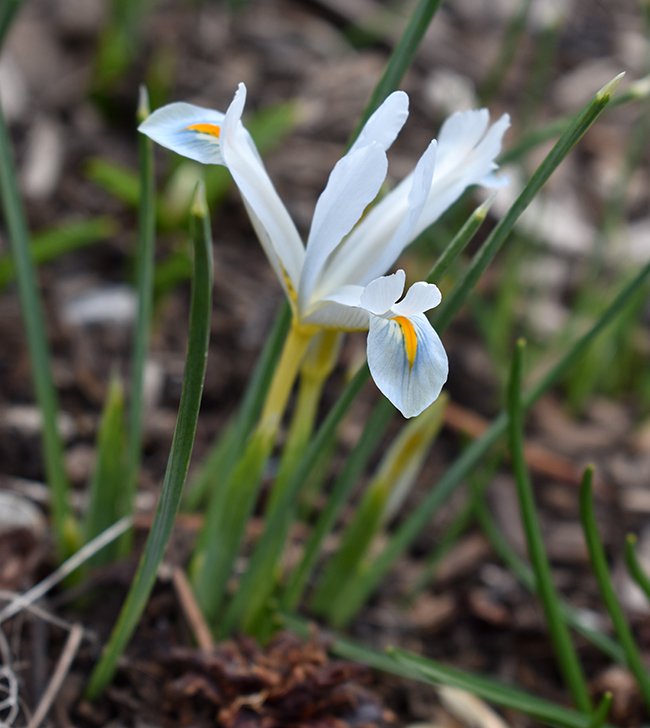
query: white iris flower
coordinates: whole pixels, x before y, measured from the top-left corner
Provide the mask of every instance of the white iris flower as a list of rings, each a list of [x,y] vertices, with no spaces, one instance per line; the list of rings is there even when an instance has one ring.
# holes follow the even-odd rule
[[[442,343],[424,313],[439,304],[442,295],[434,284],[415,282],[404,295],[405,277],[403,270],[384,276],[410,241],[431,224],[471,185],[499,186],[494,174],[502,137],[510,122],[506,114],[490,127],[487,109],[453,114],[443,125],[437,142],[432,141],[416,165],[415,170],[364,215],[369,205],[376,199],[387,173],[387,152],[408,116],[408,96],[400,90],[391,94],[367,122],[353,146],[336,164],[317,202],[306,246],[271,181],[252,139],[241,122],[246,96],[245,84],[240,84],[226,114],[186,103],[172,103],[153,112],[138,129],[166,148],[201,163],[226,165],[237,184],[258,237],[291,303],[295,324],[310,333],[324,327],[339,330],[368,330],[367,353],[370,371],[379,389],[407,418],[419,414],[437,398],[448,376],[448,361]]]

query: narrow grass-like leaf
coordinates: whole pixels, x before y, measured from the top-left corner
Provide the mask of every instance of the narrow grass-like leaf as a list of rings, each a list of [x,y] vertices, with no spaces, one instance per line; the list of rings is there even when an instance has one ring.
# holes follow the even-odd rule
[[[338,550],[333,556],[323,574],[311,602],[312,609],[319,614],[326,615],[331,623],[336,625],[338,610],[345,609],[347,589],[352,585],[374,539],[399,507],[413,485],[431,445],[441,428],[447,401],[446,395],[442,395],[433,405],[420,415],[406,423],[385,454],[375,475],[365,490],[350,522],[343,532]]]
[[[637,537],[633,534],[629,534],[626,538],[625,551],[625,559],[627,568],[630,574],[636,583],[643,592],[647,600],[650,602],[650,578],[639,562],[635,549],[637,542]]]
[[[605,723],[613,702],[613,694],[609,691],[604,693],[595,711],[594,712],[588,728],[601,728]]]
[[[119,660],[144,610],[169,538],[180,501],[193,446],[206,368],[212,305],[212,281],[213,277],[212,248],[208,211],[200,187],[192,211],[192,236],[195,254],[195,270],[193,275],[187,352],[183,384],[176,425],[160,497],[154,519],[137,572],[110,638],[91,676],[87,691],[88,696],[93,698],[100,694],[112,678]]]
[[[495,523],[483,499],[475,502],[475,514],[483,532],[497,555],[504,563],[512,573],[526,588],[535,593],[537,588],[534,574],[527,564],[517,555],[504,536],[502,531]],[[604,633],[588,626],[588,621],[579,610],[574,609],[566,603],[562,603],[561,607],[566,621],[572,628],[613,660],[621,664],[625,664],[625,655],[617,642]]]
[[[139,199],[139,184],[138,175],[126,166],[98,157],[89,160],[85,168],[86,177],[114,197],[130,207],[137,208]]]
[[[401,665],[415,671],[419,678],[434,685],[444,684],[463,689],[494,704],[521,712],[546,724],[568,728],[588,727],[591,722],[591,715],[575,712],[539,698],[535,695],[515,689],[489,678],[465,672],[413,654],[400,649],[391,649],[387,652]]]
[[[505,242],[515,223],[554,171],[609,104],[615,87],[621,77],[618,76],[602,88],[574,119],[536,170],[506,214],[499,222],[478,252],[463,276],[454,289],[446,298],[433,318],[434,324],[438,329],[445,329],[461,307],[469,294],[492,259]]]
[[[531,131],[523,135],[518,142],[513,145],[499,157],[499,164],[504,165],[519,160],[528,152],[536,147],[561,135],[572,123],[575,118],[571,116],[553,120],[542,127]],[[650,76],[646,76],[632,83],[625,89],[612,98],[609,105],[610,109],[643,100],[650,96]]]
[[[580,512],[583,529],[593,571],[606,609],[612,621],[618,639],[626,655],[626,662],[636,680],[647,706],[650,707],[650,677],[615,591],[611,577],[604,548],[600,539],[596,522],[592,493],[593,467],[587,467],[583,476],[580,493]]]
[[[114,375],[109,385],[98,435],[96,451],[96,464],[88,495],[88,507],[84,524],[84,536],[86,542],[90,541],[108,528],[123,516],[130,515],[129,500],[126,485],[126,468],[125,451],[126,439],[124,415],[124,388],[121,380]],[[118,543],[113,543],[94,556],[89,564],[94,567],[109,563],[117,558],[119,552]]]
[[[501,438],[507,428],[507,416],[503,411],[483,435],[472,443],[454,463],[418,507],[400,526],[395,532],[383,552],[379,554],[373,563],[359,578],[357,583],[356,608],[360,607],[384,577],[394,562],[410,545],[430,520],[432,516],[463,480]],[[583,354],[592,342],[608,325],[612,323],[650,277],[650,262],[648,262],[619,293],[588,331],[573,343],[558,361],[523,398],[523,409],[528,409],[552,386],[556,383]],[[355,613],[354,608],[349,616]]]
[[[474,210],[446,247],[436,262],[430,270],[426,277],[427,281],[433,283],[440,281],[460,254],[471,241],[486,218],[493,201],[495,197],[492,196]]]
[[[525,344],[521,339],[515,346],[508,389],[508,432],[510,449],[522,524],[528,551],[534,572],[538,593],[560,669],[578,708],[584,712],[589,712],[592,708],[586,680],[564,619],[559,600],[552,578],[552,573],[544,545],[541,528],[537,515],[535,500],[524,453],[524,412],[522,400],[522,388]]]
[[[441,3],[441,0],[420,0],[410,17],[399,41],[394,49],[382,75],[374,90],[368,103],[351,138],[350,145],[354,142],[367,120],[391,92],[396,89],[405,74],[412,64],[420,43]]]
[[[30,248],[32,260],[37,265],[56,259],[69,252],[92,245],[110,238],[117,230],[117,226],[111,218],[100,217],[68,223],[33,235]],[[8,255],[0,255],[0,289],[15,278],[15,268],[13,259]]]
[[[143,392],[144,388],[144,375],[153,307],[153,288],[155,241],[155,201],[153,147],[151,140],[143,134],[139,134],[138,144],[139,150],[139,207],[136,264],[137,315],[133,335],[133,342],[130,395],[128,418],[128,436],[124,498],[129,513],[133,508],[141,457]],[[141,87],[136,121],[141,122],[150,114],[147,90]],[[124,542],[125,548],[129,546],[128,542]]]
[[[5,223],[13,256],[23,319],[26,332],[37,402],[43,421],[43,440],[45,465],[47,480],[52,492],[52,511],[55,539],[59,556],[63,557],[73,551],[79,543],[78,526],[72,514],[69,501],[70,487],[65,469],[62,443],[57,427],[58,403],[54,385],[43,312],[34,267],[30,253],[29,235],[15,175],[10,142],[3,113],[0,108],[0,192]]]
[[[22,4],[22,0],[3,0],[3,2],[0,6],[0,51],[2,48],[7,34],[17,12]]]
[[[300,601],[306,584],[319,556],[323,542],[332,529],[343,506],[364,470],[370,457],[377,447],[394,413],[392,406],[387,400],[381,399],[374,409],[353,451],[346,460],[345,465],[328,495],[327,501],[310,534],[301,561],[291,574],[281,599],[283,608],[290,611],[295,609]]]
[[[435,686],[446,685],[465,690],[494,704],[521,712],[547,724],[567,728],[589,728],[591,716],[578,713],[492,679],[447,666],[402,650],[391,649],[388,654],[378,652],[335,634],[327,633],[330,652],[340,657],[356,662],[393,675],[421,681]],[[309,637],[311,632],[309,623],[303,619],[292,615],[281,614],[281,623],[301,636]]]

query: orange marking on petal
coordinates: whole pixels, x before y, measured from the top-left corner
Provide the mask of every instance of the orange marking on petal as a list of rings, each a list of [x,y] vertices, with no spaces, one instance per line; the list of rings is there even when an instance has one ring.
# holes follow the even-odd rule
[[[414,326],[408,318],[403,316],[396,316],[393,319],[400,327],[403,338],[406,355],[409,363],[409,367],[412,368],[414,364],[417,352],[418,343],[417,336]]]
[[[195,131],[213,136],[219,139],[220,135],[220,126],[215,124],[207,123],[196,123],[185,128],[188,130]]]

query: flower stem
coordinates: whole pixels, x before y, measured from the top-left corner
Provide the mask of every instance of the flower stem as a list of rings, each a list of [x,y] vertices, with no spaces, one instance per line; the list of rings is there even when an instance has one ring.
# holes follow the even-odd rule
[[[241,458],[232,471],[226,475],[210,504],[201,537],[191,565],[193,585],[200,605],[208,620],[215,620],[223,600],[226,584],[232,570],[232,565],[243,537],[246,525],[255,503],[264,468],[273,447],[277,433],[287,402],[313,333],[293,324],[285,341],[284,347],[274,374],[258,424],[251,435]]]

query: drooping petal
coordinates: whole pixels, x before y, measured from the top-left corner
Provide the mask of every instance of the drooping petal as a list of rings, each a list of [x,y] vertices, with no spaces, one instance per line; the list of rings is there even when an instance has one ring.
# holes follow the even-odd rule
[[[402,300],[392,306],[392,311],[401,316],[407,316],[423,313],[439,305],[442,299],[441,293],[439,289],[435,284],[420,281],[415,283],[411,286]]]
[[[442,342],[423,313],[407,317],[385,318],[371,315],[367,345],[368,362],[371,374],[379,389],[406,418],[416,416],[432,403],[439,395],[448,375],[448,360]]]
[[[181,155],[204,164],[224,164],[221,148],[221,127],[225,115],[218,111],[183,102],[177,102],[162,107],[154,111],[139,125],[138,130],[148,136],[157,143]]]
[[[363,290],[359,303],[364,308],[376,315],[381,315],[387,312],[401,296],[403,292],[406,278],[405,271],[400,269],[393,274],[380,277],[370,282]]]
[[[395,91],[389,95],[371,116],[366,123],[349,151],[354,151],[373,142],[379,143],[385,151],[391,146],[406,121],[408,116],[409,100],[407,94],[402,91]]]
[[[373,142],[346,155],[338,161],[331,173],[327,184],[317,203],[307,244],[299,295],[299,307],[302,311],[307,308],[315,284],[328,257],[357,222],[366,208],[377,195],[386,175],[387,169],[387,160],[384,150],[380,144]]]
[[[272,183],[250,136],[240,121],[246,97],[246,87],[240,84],[223,121],[221,146],[224,163],[228,168],[243,198],[251,220],[266,253],[289,297],[295,304],[304,257],[304,249],[301,239],[289,214],[277,193]]]

